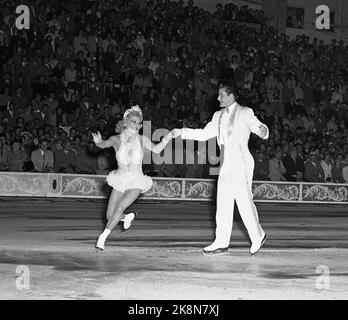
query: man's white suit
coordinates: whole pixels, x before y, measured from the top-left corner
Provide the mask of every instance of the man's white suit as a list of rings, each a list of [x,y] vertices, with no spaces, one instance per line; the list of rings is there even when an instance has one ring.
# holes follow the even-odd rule
[[[223,161],[220,170],[217,187],[216,238],[214,242],[214,247],[219,248],[227,248],[229,245],[232,231],[233,219],[234,199],[236,201],[241,217],[250,237],[251,242],[257,242],[265,234],[259,222],[258,214],[252,198],[252,181],[254,166],[254,161],[253,157],[249,151],[248,144],[250,133],[252,132],[264,139],[268,139],[269,133],[267,126],[259,121],[251,108],[241,106],[236,102],[230,106],[215,112],[211,121],[206,125],[204,129],[195,129],[183,128],[181,136],[184,139],[189,139],[201,141],[205,141],[217,136],[217,142],[223,154]],[[267,134],[262,136],[261,127],[267,130]]]

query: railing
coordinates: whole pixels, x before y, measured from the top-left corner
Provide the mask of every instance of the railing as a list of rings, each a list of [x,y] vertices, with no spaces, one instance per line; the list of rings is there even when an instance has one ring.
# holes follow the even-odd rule
[[[32,173],[0,172],[0,196],[7,197],[44,197],[67,198],[83,198],[100,199],[108,197],[111,188],[106,184],[104,175],[84,175],[48,173],[50,174]],[[323,184],[313,183],[279,182],[263,181],[254,181],[252,187],[254,199],[257,202],[294,203],[315,203],[338,204],[348,204],[348,184],[333,184],[327,183]],[[216,180],[207,179],[157,178],[153,178],[154,183],[151,189],[141,196],[142,199],[154,200],[201,201],[215,201],[216,185]]]

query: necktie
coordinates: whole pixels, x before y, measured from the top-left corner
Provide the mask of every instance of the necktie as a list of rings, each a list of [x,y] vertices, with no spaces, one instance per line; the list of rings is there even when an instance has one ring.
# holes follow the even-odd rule
[[[224,160],[224,156],[225,150],[224,152],[225,147],[224,144],[221,144],[220,149],[220,158],[221,166]]]
[[[43,169],[45,169],[45,153],[43,153]]]
[[[218,125],[218,141],[221,142],[221,123],[223,114],[227,112],[228,114],[228,108],[223,108],[219,118]]]

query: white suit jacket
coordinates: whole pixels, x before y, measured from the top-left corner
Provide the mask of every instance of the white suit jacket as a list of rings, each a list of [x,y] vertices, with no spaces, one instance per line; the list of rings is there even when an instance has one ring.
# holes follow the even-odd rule
[[[265,140],[269,137],[269,131],[267,126],[259,121],[251,108],[241,106],[238,104],[235,105],[235,112],[232,111],[229,117],[227,131],[228,140],[224,142],[226,146],[230,144],[236,144],[247,147],[251,131],[252,132]],[[211,121],[202,129],[194,129],[184,128],[182,132],[182,139],[189,139],[201,141],[205,141],[217,136],[217,142],[220,148],[221,146],[220,128],[221,122],[222,110],[215,112]],[[262,137],[261,130],[262,126],[266,128],[267,132],[266,136]]]
[[[248,184],[251,190],[254,165],[254,160],[248,149],[248,143],[251,131],[263,139],[269,138],[269,131],[266,125],[260,122],[254,114],[253,110],[247,107],[243,107],[236,103],[234,110],[229,115],[226,129],[228,133],[223,135],[228,138],[224,142],[224,148],[225,146],[223,161],[219,175],[231,175],[236,178],[239,177],[246,177]],[[206,125],[204,129],[194,129],[184,128],[182,132],[182,139],[191,139],[201,141],[205,141],[214,137],[217,137],[217,143],[221,149],[221,138],[222,134],[220,130],[222,114],[222,110],[218,110],[213,116],[212,120]],[[262,136],[261,127],[267,128],[267,132],[265,136]]]

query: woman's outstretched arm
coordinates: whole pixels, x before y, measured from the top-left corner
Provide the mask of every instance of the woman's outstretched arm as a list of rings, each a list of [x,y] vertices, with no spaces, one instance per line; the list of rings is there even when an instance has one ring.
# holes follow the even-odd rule
[[[148,137],[144,136],[142,136],[143,141],[143,145],[146,149],[155,153],[158,154],[164,149],[168,142],[172,139],[173,135],[172,132],[170,132],[164,137],[163,137],[161,142],[157,144],[154,144]]]
[[[112,136],[108,139],[107,140],[103,140],[99,131],[96,133],[92,133],[93,139],[97,147],[98,146],[100,148],[108,148],[112,146],[114,146],[117,150],[118,148],[120,143],[120,139],[119,135]]]

